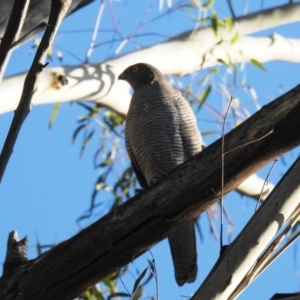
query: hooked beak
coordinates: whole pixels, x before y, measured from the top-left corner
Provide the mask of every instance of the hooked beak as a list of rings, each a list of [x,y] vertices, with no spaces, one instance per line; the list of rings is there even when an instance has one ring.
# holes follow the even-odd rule
[[[118,80],[126,80],[127,79],[127,75],[125,71],[118,76]]]

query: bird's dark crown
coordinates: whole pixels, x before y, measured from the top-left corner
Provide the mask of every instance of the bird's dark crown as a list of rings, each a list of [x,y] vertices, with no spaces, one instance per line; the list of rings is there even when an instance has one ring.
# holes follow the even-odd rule
[[[160,80],[164,80],[164,78],[162,74],[158,69],[153,66],[149,64],[143,63],[139,63],[134,65],[130,66],[124,70],[122,74],[119,75],[118,79],[124,80],[128,82],[132,87],[134,89],[136,89],[140,87],[145,85],[154,83],[156,81]]]

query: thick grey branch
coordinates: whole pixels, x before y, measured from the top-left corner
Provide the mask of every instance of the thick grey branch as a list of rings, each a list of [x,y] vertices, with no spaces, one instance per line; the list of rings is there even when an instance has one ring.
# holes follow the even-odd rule
[[[190,220],[217,201],[216,194],[220,195],[221,151],[221,139],[217,141],[179,167],[162,181],[154,185],[111,212],[72,238],[58,245],[35,260],[30,262],[13,275],[17,279],[10,278],[10,287],[13,281],[20,289],[8,291],[0,290],[0,299],[29,299],[33,300],[42,299],[56,299],[57,295],[62,299],[72,299],[94,284],[113,273],[120,267],[128,263],[161,240],[175,227],[183,221]],[[300,111],[300,84],[297,87],[265,106],[245,122],[230,132],[225,137],[225,147],[226,157],[225,161],[224,188],[225,192],[229,192],[241,182],[267,163],[300,144],[300,127],[298,123]]]

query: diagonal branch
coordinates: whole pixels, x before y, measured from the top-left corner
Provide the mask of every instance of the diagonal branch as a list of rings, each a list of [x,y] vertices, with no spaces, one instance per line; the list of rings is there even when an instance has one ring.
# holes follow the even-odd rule
[[[42,300],[55,299],[59,295],[61,299],[72,299],[89,287],[110,275],[120,267],[128,263],[168,235],[170,231],[183,222],[192,219],[218,200],[221,190],[219,175],[221,171],[221,139],[214,143],[175,170],[162,181],[155,184],[117,208],[72,238],[56,246],[52,249],[34,260],[25,264],[8,280],[0,282],[0,286],[9,288],[0,288],[0,299],[23,299]],[[224,191],[228,192],[235,188],[240,182],[269,162],[300,144],[300,127],[298,123],[300,111],[300,84],[290,91],[264,107],[242,124],[227,134],[225,148],[226,156],[224,168]],[[248,143],[256,139],[257,143]],[[237,147],[244,143],[246,147]],[[272,134],[266,135],[271,130]],[[236,151],[227,152],[232,149]],[[19,298],[20,293],[23,297]]]
[[[295,3],[272,8],[244,16],[238,18],[231,30],[225,27],[217,28],[220,35],[216,36],[210,27],[184,33],[178,35],[163,43],[158,44],[111,59],[101,63],[67,67],[59,67],[50,69],[43,73],[41,80],[41,87],[33,99],[33,104],[40,104],[84,100],[92,101],[109,108],[121,114],[126,115],[130,99],[130,90],[127,84],[119,83],[116,79],[123,70],[130,65],[139,62],[145,62],[157,66],[163,74],[169,74],[182,75],[189,74],[197,70],[219,65],[221,60],[227,63],[249,62],[254,59],[262,63],[273,60],[300,62],[300,40],[286,38],[276,34],[269,37],[251,37],[245,35],[283,24],[300,20],[300,3]],[[24,73],[5,79],[1,84],[2,98],[10,97],[11,101],[4,102],[0,108],[0,113],[14,110],[21,93],[21,83],[24,79]],[[238,32],[239,37],[234,44],[231,40]],[[65,79],[62,85],[59,78]]]
[[[72,0],[53,0],[49,20],[49,26],[47,27],[42,39],[41,43],[38,48],[31,67],[25,79],[22,95],[13,119],[0,156],[0,182],[1,182],[10,157],[13,151],[13,148],[18,136],[20,130],[30,110],[31,100],[37,88],[37,84],[38,78],[45,66],[44,63],[50,46],[61,22],[67,11]]]
[[[208,299],[216,299],[218,295],[222,295],[222,299],[235,299],[247,284],[243,285],[240,289],[239,284],[247,276],[250,269],[257,263],[259,264],[258,258],[276,234],[290,219],[294,212],[300,210],[300,180],[299,176],[300,168],[300,158],[298,158],[273,191],[232,244],[226,250],[208,276],[192,298],[193,300]],[[271,245],[272,251],[274,251],[274,245]],[[239,288],[238,292],[235,291]]]
[[[24,0],[20,1],[14,0],[14,4],[5,33],[1,41],[0,48],[0,82],[1,82],[5,69],[11,53],[11,51],[7,50],[13,42],[17,40],[21,31],[25,18],[29,4],[30,0]]]

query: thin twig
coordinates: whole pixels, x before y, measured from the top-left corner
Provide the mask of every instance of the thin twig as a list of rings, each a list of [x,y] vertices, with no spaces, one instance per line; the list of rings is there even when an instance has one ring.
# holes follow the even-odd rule
[[[118,54],[127,43],[127,42],[132,41],[132,40],[144,27],[144,23],[145,23],[147,18],[151,11],[154,1],[152,0],[148,2],[150,3],[149,4],[148,6],[145,10],[143,16],[142,16],[138,26],[137,27],[132,33],[125,37],[123,37],[120,31],[116,21],[115,19],[115,15],[112,8],[112,4],[110,7],[111,14],[113,22],[115,25],[115,29],[117,29],[117,31],[118,35],[122,37],[122,41],[121,42],[115,51],[115,54]]]
[[[4,53],[0,57],[0,82],[1,82],[7,63],[9,60],[11,53],[9,50],[11,45],[14,41],[18,39],[20,33],[23,26],[29,4],[29,0],[18,0],[20,1],[15,0],[11,14],[3,37],[1,41],[0,48],[0,53]]]
[[[222,141],[221,160],[222,167],[221,176],[221,211],[220,224],[220,249],[222,252],[223,246],[223,220],[224,194],[224,166],[225,152],[224,147],[225,149],[225,129],[226,121],[229,111],[229,109],[233,100],[233,97],[231,97],[225,114],[222,129]]]
[[[277,162],[277,159],[275,159],[269,171],[262,187],[262,189],[258,200],[256,206],[255,211],[257,211],[259,203],[260,203],[263,193],[265,186],[268,184],[269,178],[274,167]]]
[[[119,270],[121,269],[118,269],[117,272],[118,277],[126,291],[127,291],[128,295],[131,295],[131,293],[130,293],[122,279],[122,277],[120,275],[120,271]]]
[[[253,143],[255,143],[265,138],[271,134],[274,133],[274,129],[272,129],[272,130],[263,136],[259,138],[252,141],[246,143],[242,145],[236,147],[230,150],[225,152],[224,154],[227,154],[238,149],[242,147],[244,147]]]
[[[99,29],[100,24],[104,9],[106,4],[105,0],[101,0],[100,8],[99,9],[95,24],[91,40],[89,47],[87,51],[86,58],[86,63],[88,63],[89,59],[92,54],[93,51],[95,47],[95,42],[97,38],[97,36]]]
[[[224,214],[227,220],[228,226],[227,230],[227,234],[228,244],[231,242],[232,238],[231,232],[232,232],[234,227],[234,223],[228,211],[224,205],[223,210]]]
[[[235,19],[236,18],[232,4],[231,0],[227,0],[227,1],[229,8],[230,11],[232,16],[232,19]]]
[[[150,253],[152,257],[152,261],[151,264],[153,267],[153,271],[152,273],[152,269],[150,266],[150,271],[154,277],[156,282],[156,300],[159,300],[158,285],[158,279],[156,267],[155,260],[152,252],[150,251],[152,250],[148,250]]]
[[[218,237],[218,236],[215,226],[213,219],[212,213],[211,211],[211,207],[209,207],[206,211],[208,218],[210,229],[211,234],[212,234],[217,241]]]
[[[37,89],[37,81],[40,74],[46,65],[45,64],[45,60],[50,46],[61,22],[65,15],[71,3],[71,0],[53,0],[51,6],[51,10],[49,18],[49,25],[44,34],[35,56],[31,67],[25,79],[22,95],[18,106],[16,110],[7,136],[0,156],[0,183],[1,183],[4,173],[15,144],[22,125],[30,110],[31,101],[34,94]]]

